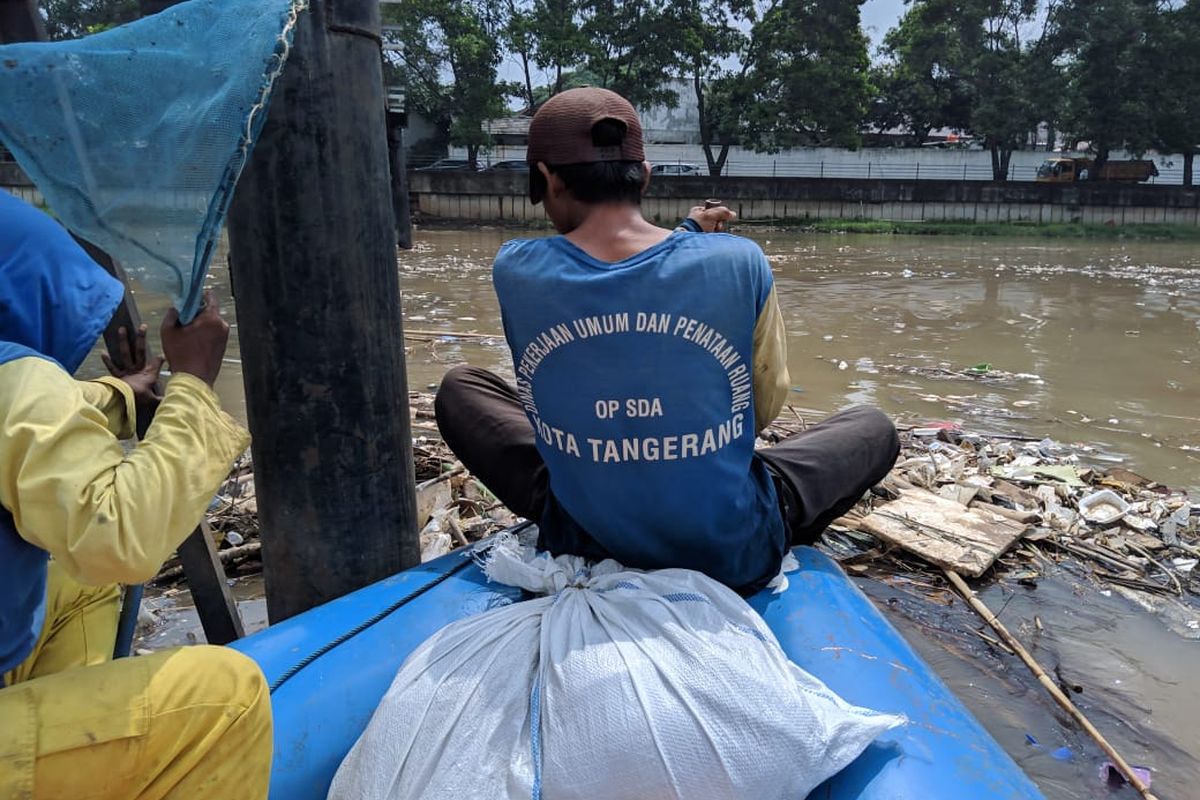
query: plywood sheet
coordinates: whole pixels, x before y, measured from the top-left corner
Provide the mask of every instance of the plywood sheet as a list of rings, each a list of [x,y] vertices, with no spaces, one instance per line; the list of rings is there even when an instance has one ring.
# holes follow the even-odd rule
[[[902,491],[900,498],[878,508],[860,522],[860,528],[891,544],[902,548],[934,564],[968,577],[979,577],[1004,552],[1023,535],[1027,526],[994,513],[971,509],[922,489]]]

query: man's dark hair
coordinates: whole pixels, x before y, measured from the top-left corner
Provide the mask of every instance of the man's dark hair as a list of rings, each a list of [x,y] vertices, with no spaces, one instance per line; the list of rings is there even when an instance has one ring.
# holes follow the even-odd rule
[[[548,165],[549,170],[560,177],[569,193],[578,201],[591,204],[614,203],[640,205],[644,177],[642,161],[600,161],[560,166]],[[626,126],[617,119],[605,119],[596,123],[591,130],[593,144],[599,147],[619,147],[626,133]],[[545,196],[544,177],[535,169],[530,175],[534,181],[541,184],[539,196]]]

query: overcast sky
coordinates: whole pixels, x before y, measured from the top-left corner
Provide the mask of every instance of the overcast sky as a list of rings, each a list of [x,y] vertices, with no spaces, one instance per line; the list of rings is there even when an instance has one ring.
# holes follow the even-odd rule
[[[905,9],[904,0],[866,0],[862,8],[862,25],[869,39],[872,56],[888,30],[896,24]],[[501,64],[499,71],[501,80],[522,81],[523,77],[519,63],[515,58],[510,57]],[[535,85],[549,83],[549,74],[539,75],[536,70],[533,79]]]

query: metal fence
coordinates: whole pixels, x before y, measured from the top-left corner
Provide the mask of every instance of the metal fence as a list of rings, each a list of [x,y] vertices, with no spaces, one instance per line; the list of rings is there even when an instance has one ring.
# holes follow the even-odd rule
[[[783,157],[776,159],[731,159],[726,161],[721,170],[721,176],[830,178],[892,180],[985,181],[994,180],[987,153],[980,153],[980,159],[957,164],[951,164],[917,160],[860,161],[844,160],[817,161]],[[1180,159],[1154,159],[1160,174],[1145,181],[1150,184],[1182,185],[1182,164]],[[1038,165],[1025,159],[1023,163],[1010,163],[1006,180],[1017,182],[1031,182],[1036,180]],[[703,161],[651,159],[654,165],[677,165],[682,168],[680,174],[709,175],[708,165]],[[443,158],[427,157],[410,157],[408,164],[410,169],[427,167]],[[504,160],[482,152],[478,159],[478,169],[485,170]]]
[[[727,161],[722,170],[722,175],[741,176],[912,180],[942,180],[987,181],[993,178],[991,166],[984,164],[950,164],[878,162],[827,162],[783,160],[763,161]],[[1008,180],[1035,180],[1037,167],[1020,168],[1013,164],[1009,171]]]
[[[722,176],[793,177],[896,180],[932,180],[991,181],[994,177],[989,163],[959,164],[908,162],[834,162],[779,159],[780,160],[726,161],[721,171]],[[1158,166],[1159,176],[1148,179],[1147,183],[1180,185],[1182,181],[1182,166],[1164,166],[1161,162]],[[1010,181],[1036,181],[1038,166],[1031,164],[1010,164],[1006,179]],[[656,161],[655,164],[670,163],[686,164],[698,168],[697,174],[709,175],[708,165],[701,163]]]

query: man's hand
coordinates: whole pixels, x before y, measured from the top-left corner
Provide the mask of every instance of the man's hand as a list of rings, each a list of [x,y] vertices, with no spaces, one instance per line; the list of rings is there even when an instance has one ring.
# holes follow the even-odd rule
[[[161,334],[162,348],[173,372],[184,372],[199,378],[212,388],[219,373],[225,351],[230,328],[220,316],[218,303],[210,289],[205,294],[203,308],[192,322],[185,326],[180,325],[177,311],[172,307],[162,322]]]
[[[687,218],[694,220],[706,232],[719,232],[724,231],[728,224],[736,219],[737,214],[724,205],[710,207],[698,206],[691,208]]]
[[[130,386],[133,392],[140,418],[143,413],[153,414],[162,398],[157,389],[160,371],[164,360],[161,356],[148,358],[148,353],[146,341],[147,326],[143,324],[137,329],[132,354],[127,329],[122,327],[117,330],[120,343],[117,362],[102,352],[101,357],[110,374],[122,380]]]

